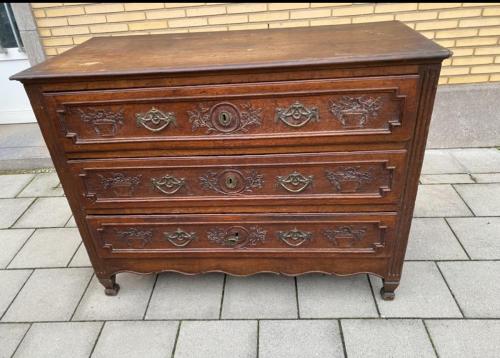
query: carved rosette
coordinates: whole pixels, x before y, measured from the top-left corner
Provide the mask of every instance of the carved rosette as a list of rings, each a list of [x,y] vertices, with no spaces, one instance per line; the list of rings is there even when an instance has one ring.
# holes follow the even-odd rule
[[[358,96],[360,97],[343,96],[339,101],[330,100],[329,105],[329,109],[331,113],[341,124],[345,128],[364,128],[369,119],[373,117],[374,118],[378,116],[378,112],[382,106],[382,97],[373,98],[375,97]]]
[[[153,231],[149,230],[143,230],[135,228],[130,228],[126,230],[122,231],[115,230],[119,241],[126,243],[128,247],[132,248],[136,248],[143,249],[152,242],[153,238]]]
[[[363,227],[359,228],[354,228],[351,226],[340,226],[334,229],[328,229],[324,231],[325,237],[335,246],[344,246],[351,247],[354,243],[362,240],[367,229]]]
[[[221,194],[227,195],[244,193],[254,191],[252,190],[262,188],[264,182],[263,175],[254,170],[246,171],[241,171],[233,169],[228,169],[219,172],[211,171],[199,178],[201,187],[206,190],[214,191]]]
[[[77,111],[79,114],[82,121],[92,126],[96,134],[101,137],[114,137],[117,133],[119,129],[123,126],[124,122],[124,112],[122,108],[117,112],[101,108],[87,108],[84,110],[79,108]]]
[[[208,230],[207,235],[209,241],[224,247],[239,248],[246,248],[250,246],[255,246],[265,241],[267,231],[257,226],[248,227],[248,229],[240,226],[234,226],[227,228],[222,228],[218,227]]]
[[[164,239],[168,241],[173,245],[177,247],[184,247],[188,245],[194,240],[196,240],[196,233],[194,232],[188,232],[184,231],[179,228],[174,232],[165,232],[163,233],[164,237]]]
[[[195,131],[200,128],[205,128],[207,134],[232,134],[240,132],[247,132],[249,127],[254,126],[259,126],[261,123],[261,117],[262,109],[258,108],[253,108],[250,103],[241,104],[239,108],[234,104],[226,102],[222,102],[211,107],[207,107],[202,104],[198,104],[198,108],[188,112],[188,116],[192,126],[192,130]]]
[[[178,178],[174,176],[168,174],[160,178],[151,178],[151,182],[154,188],[167,195],[172,195],[178,192],[185,184],[185,178]]]
[[[310,232],[302,231],[295,228],[289,231],[277,231],[279,239],[288,245],[294,247],[298,247],[307,242],[312,240],[312,233]]]
[[[141,175],[133,176],[127,176],[122,173],[112,173],[110,177],[106,177],[102,175],[98,175],[101,179],[101,184],[105,190],[111,190],[115,196],[120,197],[130,197],[133,193],[137,185],[139,185],[141,181]]]
[[[350,167],[339,167],[336,171],[326,170],[326,177],[335,188],[338,192],[347,193],[352,193],[357,192],[363,183],[372,181],[373,177],[370,170],[361,170],[359,166],[354,166]]]
[[[287,125],[294,128],[299,128],[305,125],[310,122],[319,121],[319,112],[318,108],[314,106],[309,108],[297,101],[287,108],[276,108],[275,121],[281,121]]]
[[[312,175],[308,176],[303,175],[295,171],[286,176],[277,176],[277,180],[281,187],[290,192],[295,193],[299,193],[303,191],[310,185],[312,185],[313,179],[314,178]]]
[[[147,129],[152,132],[158,132],[166,128],[171,124],[174,126],[176,125],[176,118],[174,112],[163,112],[154,107],[152,107],[148,112],[144,113],[136,113],[136,123],[138,127],[143,127]]]

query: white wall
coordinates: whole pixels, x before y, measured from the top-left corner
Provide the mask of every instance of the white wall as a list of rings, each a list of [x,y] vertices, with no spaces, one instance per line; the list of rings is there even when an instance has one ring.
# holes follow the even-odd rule
[[[29,67],[30,67],[29,61],[24,53],[20,53],[17,48],[7,49],[7,54],[0,53],[0,124],[15,123],[27,123],[36,121],[27,96],[21,83],[17,81],[10,81],[9,77],[14,74]]]

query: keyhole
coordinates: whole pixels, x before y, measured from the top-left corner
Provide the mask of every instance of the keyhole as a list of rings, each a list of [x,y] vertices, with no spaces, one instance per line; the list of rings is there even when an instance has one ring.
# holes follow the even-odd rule
[[[236,232],[232,234],[233,235],[229,237],[228,240],[229,241],[233,243],[235,243],[239,241],[239,234],[240,233]]]
[[[237,179],[232,175],[228,175],[226,178],[225,183],[227,188],[232,189],[234,189],[237,185]]]
[[[219,114],[219,123],[224,126],[228,126],[229,125],[231,121],[231,117],[230,113],[224,111]]]

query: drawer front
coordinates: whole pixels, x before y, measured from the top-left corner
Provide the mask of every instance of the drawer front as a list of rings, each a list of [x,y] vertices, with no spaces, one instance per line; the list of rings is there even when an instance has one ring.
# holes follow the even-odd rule
[[[400,198],[405,166],[406,150],[397,150],[384,152],[319,153],[247,156],[224,156],[125,159],[81,160],[70,162],[71,169],[81,186],[81,190],[84,194],[84,203],[87,208],[110,208],[167,207],[171,208],[188,207],[218,206],[226,209],[232,206],[257,206],[261,207],[286,205],[377,204],[396,204]]]
[[[396,219],[396,213],[379,213],[377,214],[275,214],[259,215],[196,215],[170,216],[166,215],[126,216],[88,216],[87,221],[92,233],[97,250],[102,257],[132,256],[137,255],[152,256],[169,253],[176,255],[191,254],[230,255],[234,252],[263,255],[294,253],[362,254],[375,255],[386,255],[393,244]]]
[[[243,148],[276,145],[300,145],[392,141],[401,141],[409,138],[413,130],[416,110],[416,93],[418,76],[393,76],[393,77],[260,83],[123,90],[88,91],[50,94],[45,94],[61,140],[67,152],[115,150],[141,150],[173,148]]]

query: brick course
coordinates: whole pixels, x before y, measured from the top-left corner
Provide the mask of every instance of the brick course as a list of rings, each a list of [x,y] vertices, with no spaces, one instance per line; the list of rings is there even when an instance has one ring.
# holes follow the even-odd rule
[[[59,54],[93,36],[117,36],[129,34],[146,34],[241,30],[358,23],[400,20],[423,35],[454,51],[454,59],[445,61],[439,84],[449,84],[500,81],[498,70],[500,47],[500,3],[285,3],[83,3],[31,3],[47,57]]]

